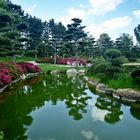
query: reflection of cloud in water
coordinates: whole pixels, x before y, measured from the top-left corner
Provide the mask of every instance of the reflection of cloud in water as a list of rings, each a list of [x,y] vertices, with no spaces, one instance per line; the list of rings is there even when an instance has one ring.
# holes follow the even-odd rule
[[[94,134],[92,131],[84,131],[84,130],[81,132],[83,136],[84,137],[87,139],[85,140],[99,140],[99,137],[95,135]]]
[[[107,110],[102,110],[98,109],[95,107],[94,106],[91,112],[91,115],[93,119],[93,121],[100,121],[105,122],[104,119],[106,114],[109,113]]]

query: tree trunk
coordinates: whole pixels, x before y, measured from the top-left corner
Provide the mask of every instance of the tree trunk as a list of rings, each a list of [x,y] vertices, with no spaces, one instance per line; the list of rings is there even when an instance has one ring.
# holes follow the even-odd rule
[[[78,68],[78,45],[76,40],[75,43],[75,54],[76,64],[76,68]]]

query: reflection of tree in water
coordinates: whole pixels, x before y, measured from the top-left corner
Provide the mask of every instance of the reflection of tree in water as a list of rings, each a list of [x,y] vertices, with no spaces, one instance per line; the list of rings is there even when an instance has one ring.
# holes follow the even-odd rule
[[[27,128],[28,125],[29,127],[32,123],[33,119],[30,114],[31,114],[31,112],[43,106],[45,102],[46,101],[51,102],[53,106],[54,105],[61,101],[65,101],[67,108],[70,108],[69,115],[72,115],[74,119],[78,120],[82,118],[83,113],[87,112],[86,111],[87,101],[89,98],[84,91],[85,87],[84,85],[80,83],[80,79],[78,78],[72,81],[67,79],[66,76],[52,76],[48,75],[44,77],[40,77],[32,78],[23,82],[19,83],[19,85],[14,86],[13,89],[10,89],[10,95],[8,92],[2,95],[4,100],[3,102],[0,102],[0,131],[3,131],[6,139],[11,140],[15,139],[26,140],[27,138],[26,134]]]
[[[113,100],[110,100],[104,97],[99,97],[98,96],[97,101],[95,105],[98,109],[105,110],[106,110],[109,112],[105,115],[104,119],[105,121],[111,124],[113,124],[119,121],[120,120],[120,116],[124,113],[121,111],[121,103],[117,101]]]
[[[140,120],[140,105],[136,105],[138,106],[131,106],[130,110],[131,114],[135,119]]]
[[[78,75],[75,77],[70,78],[70,80],[73,85],[74,86],[70,86],[72,87],[72,91],[69,95],[68,93],[68,97],[66,98],[66,102],[65,102],[67,106],[67,108],[70,108],[69,115],[73,116],[73,117],[75,120],[79,120],[83,118],[83,113],[86,113],[87,112],[85,108],[86,108],[87,104],[87,100],[91,98],[92,97],[88,97],[87,95],[88,94],[84,92],[85,88],[85,86],[80,80]]]

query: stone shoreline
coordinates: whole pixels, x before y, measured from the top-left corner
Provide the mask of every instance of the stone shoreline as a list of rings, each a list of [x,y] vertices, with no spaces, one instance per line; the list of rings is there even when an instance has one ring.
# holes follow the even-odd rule
[[[98,83],[100,82],[94,80],[87,77],[84,77],[84,80],[93,87],[94,87],[96,92],[100,94],[105,95],[111,96],[119,100],[125,101],[128,102],[139,102],[140,104],[140,93],[136,91],[135,90],[130,88],[124,89],[118,89],[116,90],[112,88],[110,88],[106,85],[102,83]]]

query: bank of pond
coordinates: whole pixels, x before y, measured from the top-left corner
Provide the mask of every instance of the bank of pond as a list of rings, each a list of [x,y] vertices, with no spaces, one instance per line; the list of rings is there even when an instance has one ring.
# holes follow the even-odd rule
[[[0,132],[4,132],[4,139],[9,140],[16,140],[20,139],[25,140],[61,140],[63,139],[70,140],[74,139],[79,140],[113,140],[123,139],[132,140],[137,140],[140,135],[139,131],[140,127],[140,104],[136,103],[122,102],[112,97],[96,93],[94,88],[86,82],[83,77],[78,75],[69,77],[65,74],[42,74],[42,75],[30,78],[20,82],[16,83],[5,90],[3,94],[0,95]]]

